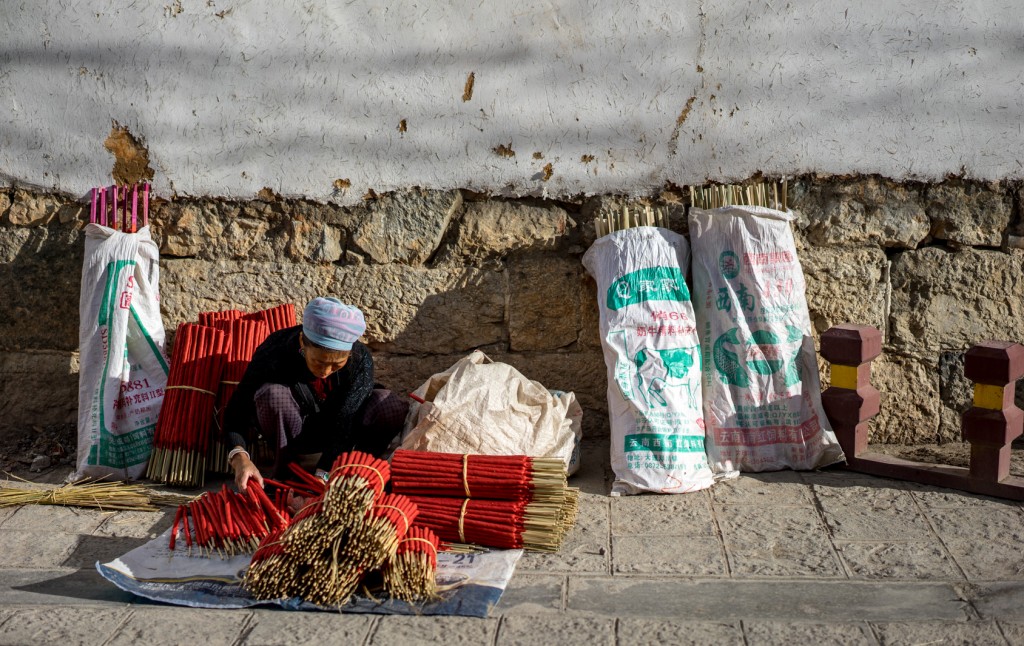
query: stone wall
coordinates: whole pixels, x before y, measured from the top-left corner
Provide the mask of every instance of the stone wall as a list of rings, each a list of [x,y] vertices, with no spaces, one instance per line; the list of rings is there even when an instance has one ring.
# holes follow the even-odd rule
[[[374,351],[380,381],[403,393],[476,347],[550,387],[576,391],[585,409],[585,433],[606,435],[605,372],[598,333],[595,287],[579,260],[594,238],[592,219],[603,210],[618,208],[622,198],[607,196],[560,201],[534,199],[502,200],[464,191],[411,191],[382,195],[352,208],[266,196],[248,202],[180,199],[156,202],[152,214],[153,233],[161,248],[161,304],[168,331],[202,311],[235,308],[253,310],[289,301],[300,307],[313,295],[332,294],[363,307],[369,323],[366,339]],[[973,342],[987,338],[1024,340],[1024,255],[1013,248],[1023,230],[1017,184],[983,184],[953,179],[937,184],[895,183],[878,177],[804,177],[790,184],[790,201],[799,216],[795,226],[815,335],[842,322],[868,323],[883,330],[886,354],[875,363],[876,384],[883,392],[883,412],[873,424],[874,442],[912,443],[956,440],[970,388],[962,376],[962,352]],[[83,242],[84,205],[69,197],[10,188],[0,194],[0,430],[74,422],[77,403],[78,304]],[[672,228],[685,233],[685,206],[680,194],[668,190],[651,199],[669,208]]]

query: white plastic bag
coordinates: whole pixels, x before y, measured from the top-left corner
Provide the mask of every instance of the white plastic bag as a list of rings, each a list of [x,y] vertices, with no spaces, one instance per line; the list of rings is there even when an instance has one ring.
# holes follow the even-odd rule
[[[615,232],[598,239],[583,257],[583,264],[597,282],[602,344],[608,375],[608,400],[611,434],[611,462],[615,477],[611,495],[645,492],[681,493],[708,488],[715,480],[707,462],[701,392],[700,347],[692,305],[684,274],[689,262],[689,249],[684,237],[664,228],[638,227]]]
[[[80,300],[80,362],[77,469],[70,479],[107,476],[119,479],[137,479],[144,474],[167,380],[168,367],[164,352],[165,333],[160,314],[158,289],[159,253],[147,226],[132,235],[96,224],[88,224],[85,229],[86,236]]]
[[[534,457],[557,457],[570,465],[576,438],[568,412],[576,397],[570,393],[553,394],[539,383],[527,378],[510,365],[492,361],[479,350],[457,361],[446,371],[433,375],[413,393],[413,399],[421,399],[424,403],[413,403],[410,407],[400,448],[436,452],[491,455],[528,455]]]
[[[766,471],[784,469],[813,469],[845,460],[844,456],[821,406],[819,377],[805,294],[805,284],[790,226],[793,214],[755,206],[733,206],[712,210],[690,209],[689,224],[693,254],[693,276],[695,301],[704,350],[704,406],[707,426],[709,458],[716,473],[731,474],[737,471]]]

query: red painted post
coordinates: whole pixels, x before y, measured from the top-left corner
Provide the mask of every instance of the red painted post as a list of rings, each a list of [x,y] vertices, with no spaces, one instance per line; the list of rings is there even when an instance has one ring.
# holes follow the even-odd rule
[[[962,432],[964,439],[971,443],[970,478],[994,482],[1000,482],[1008,477],[1010,466],[1011,442],[1022,433],[1024,426],[1024,412],[1014,404],[1015,382],[1024,375],[1024,346],[1006,341],[983,341],[965,352],[965,376],[975,383],[973,405],[962,417]]]
[[[820,355],[831,363],[831,385],[822,395],[823,407],[849,463],[865,451],[868,445],[868,423],[880,410],[880,392],[870,384],[870,362],[882,353],[881,331],[871,326],[845,324],[833,327],[823,333],[820,340]]]

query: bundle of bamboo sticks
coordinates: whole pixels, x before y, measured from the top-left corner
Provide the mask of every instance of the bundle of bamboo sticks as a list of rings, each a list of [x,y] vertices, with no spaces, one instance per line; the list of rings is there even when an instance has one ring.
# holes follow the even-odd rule
[[[407,494],[420,510],[418,523],[431,529],[445,542],[469,543],[498,548],[523,548],[536,551],[556,552],[575,522],[578,510],[579,490],[568,486],[565,465],[561,459],[511,456],[465,455],[397,450],[392,458],[393,490]]]
[[[259,546],[246,573],[244,584],[254,598],[264,600],[297,597],[322,606],[340,606],[347,602],[370,573],[379,571],[396,558],[399,547],[412,529],[419,510],[405,495],[383,492],[390,478],[390,468],[387,462],[361,452],[342,453],[335,462],[320,496],[312,499],[295,515],[287,529],[271,533]],[[402,584],[392,590],[385,579],[385,591],[397,598],[426,598],[437,590],[431,586],[434,573],[417,570],[415,577],[401,578]],[[300,470],[294,469],[307,491],[316,491],[320,486],[306,481],[313,476],[300,475]],[[390,579],[393,585],[404,571],[400,567],[390,569]],[[409,561],[418,560],[403,556],[402,562]],[[429,567],[432,562],[428,559],[422,563]]]
[[[181,495],[158,492],[143,485],[101,481],[82,481],[58,486],[34,484],[23,488],[6,483],[0,486],[0,508],[31,504],[52,505],[96,508],[101,510],[156,511],[162,506],[175,506],[190,501],[191,497]]]
[[[598,238],[613,232],[637,226],[651,226],[669,228],[668,215],[665,209],[652,207],[648,205],[623,205],[621,213],[611,213],[605,216],[598,216],[594,221],[596,233]]]
[[[127,233],[137,233],[140,216],[143,228],[148,225],[150,198],[150,185],[146,183],[127,186],[114,185],[107,187],[95,187],[91,191],[90,223],[100,224]]]
[[[702,187],[690,187],[691,204],[696,208],[705,209],[711,209],[734,205],[745,205],[760,206],[785,211],[788,207],[788,180],[784,179],[781,183],[774,182],[769,184],[761,183],[745,185],[713,185]]]

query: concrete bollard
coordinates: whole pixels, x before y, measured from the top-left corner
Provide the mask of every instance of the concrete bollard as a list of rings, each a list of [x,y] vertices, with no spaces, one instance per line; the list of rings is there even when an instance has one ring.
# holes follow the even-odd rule
[[[820,341],[820,355],[831,363],[831,385],[822,395],[823,407],[848,461],[853,459],[866,450],[868,445],[868,422],[880,411],[880,395],[878,390],[871,385],[871,361],[881,354],[882,344],[880,330],[870,326],[846,324],[832,327],[822,334]]]
[[[1011,442],[1022,433],[1024,426],[1024,412],[1015,405],[1015,382],[1024,375],[1024,345],[1002,341],[983,341],[965,352],[965,376],[974,382],[973,406],[962,415],[962,437],[971,444],[970,478],[996,482],[1004,481],[1010,473]]]

